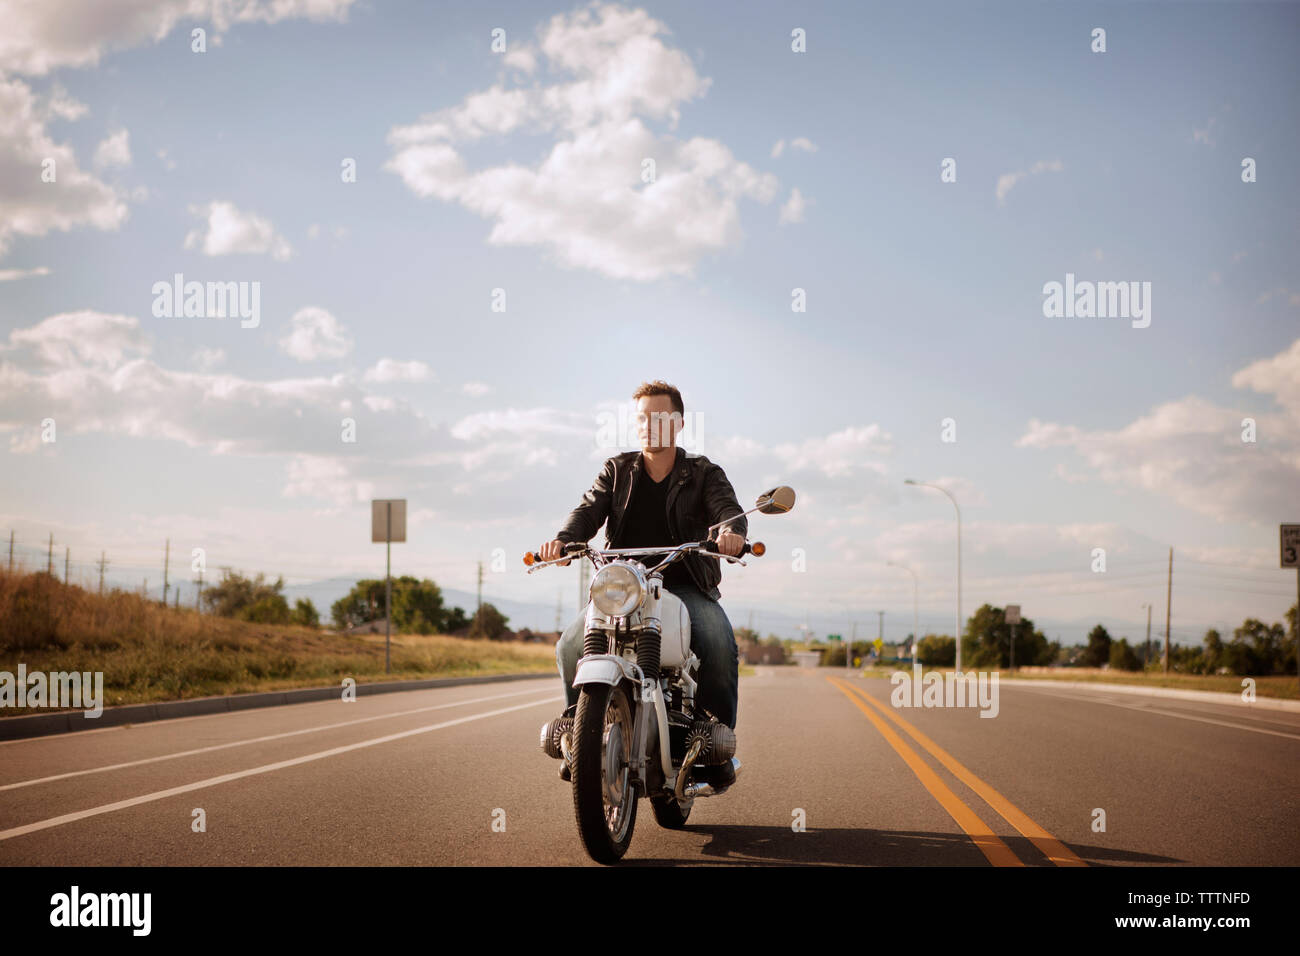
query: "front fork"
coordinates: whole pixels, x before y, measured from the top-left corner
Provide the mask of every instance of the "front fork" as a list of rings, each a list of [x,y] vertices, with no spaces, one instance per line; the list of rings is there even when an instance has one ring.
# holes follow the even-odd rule
[[[611,634],[614,622],[597,610],[593,602],[588,605],[585,626],[584,656],[579,662],[574,685],[595,681],[617,684],[626,681],[634,691],[631,701],[634,716],[629,767],[634,788],[639,796],[646,796],[650,720],[655,719],[658,738],[661,770],[667,786],[677,783],[672,765],[667,706],[659,679],[660,644],[662,629],[660,613],[662,580],[660,574],[650,576],[647,596],[639,612],[637,663],[614,653],[612,643],[607,637],[603,654],[589,652],[596,650],[595,634]],[[688,695],[693,698],[695,686],[688,663],[683,675]]]

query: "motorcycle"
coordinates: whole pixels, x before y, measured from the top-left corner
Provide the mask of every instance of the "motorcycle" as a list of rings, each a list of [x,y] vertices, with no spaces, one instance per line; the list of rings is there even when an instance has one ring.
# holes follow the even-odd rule
[[[670,829],[684,828],[696,798],[715,796],[730,788],[695,779],[709,774],[708,768],[730,763],[733,774],[739,772],[734,730],[694,706],[700,660],[691,650],[689,616],[685,605],[662,585],[662,570],[692,552],[744,565],[743,555],[763,556],[762,542],[746,543],[738,557],[721,554],[712,535],[739,517],[753,513],[780,514],[792,510],[796,493],[784,485],[758,496],[754,508],[709,527],[706,540],[669,547],[595,549],[580,541],[566,544],[562,557],[543,562],[538,551],[524,555],[529,575],[542,567],[588,558],[597,569],[589,589],[583,650],[572,686],[580,688],[577,705],[541,727],[540,744],[545,755],[565,762],[572,786],[576,824],[588,854],[599,863],[615,863],[624,856],[632,839],[639,797],[649,797],[658,825]],[[659,562],[649,569],[637,558],[663,554]]]

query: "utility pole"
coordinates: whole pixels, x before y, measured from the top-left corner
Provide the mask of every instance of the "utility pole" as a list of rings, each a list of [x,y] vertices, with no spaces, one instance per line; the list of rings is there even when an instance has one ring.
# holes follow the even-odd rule
[[[142,590],[141,594],[142,598],[147,598],[147,577],[143,579]]]
[[[203,585],[203,572],[201,568],[198,573],[196,597],[196,603],[195,608],[201,615],[201,597]]]
[[[1151,646],[1151,628],[1152,606],[1148,601],[1142,605],[1147,611],[1146,644],[1143,662],[1145,667],[1149,662]]]
[[[65,586],[68,584],[69,580],[70,547],[65,546]]]
[[[482,590],[483,572],[482,563],[480,560],[477,567],[477,606],[476,613],[481,611],[482,603]]]
[[[103,591],[103,583],[104,571],[107,564],[105,552],[101,551],[101,560],[97,563],[99,571],[99,593],[102,597]]]
[[[846,667],[851,669],[852,665],[851,661],[852,653],[852,646],[856,639],[856,631],[857,623],[855,620],[852,625],[851,636],[848,651],[846,655]]]
[[[169,539],[166,539],[166,544],[164,570],[164,584],[163,589],[162,602],[165,608],[168,595],[169,565]]]
[[[52,566],[52,531],[49,536],[49,540],[47,564],[47,571],[51,576],[53,575]]]
[[[877,611],[879,617],[878,624],[878,639],[883,643],[883,620],[884,610]]]
[[[14,536],[14,532],[12,529],[11,532],[9,546],[9,556],[8,569],[11,574],[13,570],[13,556]]]
[[[1165,643],[1164,666],[1164,672],[1168,674],[1170,663],[1170,632],[1171,610],[1172,576],[1173,550],[1172,545],[1169,550],[1169,566],[1167,584],[1167,609]]]

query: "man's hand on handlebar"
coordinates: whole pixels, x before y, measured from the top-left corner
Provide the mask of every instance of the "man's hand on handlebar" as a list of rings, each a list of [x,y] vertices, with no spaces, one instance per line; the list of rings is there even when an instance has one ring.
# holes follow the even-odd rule
[[[557,539],[553,539],[542,546],[541,556],[544,561],[551,561],[562,557],[565,543]],[[560,563],[558,566],[568,566],[572,559],[568,559]]]
[[[745,542],[745,538],[741,535],[728,532],[724,532],[717,537],[717,548],[720,553],[730,556],[735,557],[739,556],[744,548]]]

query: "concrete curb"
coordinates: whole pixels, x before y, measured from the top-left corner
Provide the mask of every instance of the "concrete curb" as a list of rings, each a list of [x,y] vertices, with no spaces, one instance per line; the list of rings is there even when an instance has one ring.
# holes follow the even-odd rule
[[[1249,709],[1264,709],[1300,712],[1300,701],[1258,696],[1252,704],[1243,701],[1239,693],[1189,690],[1182,690],[1173,688],[1147,687],[1096,682],[1007,678],[1004,683],[1008,687],[1024,686],[1062,687],[1133,694],[1137,695],[1209,702]]]
[[[105,708],[99,718],[87,718],[84,711],[77,710],[0,719],[0,740],[13,740],[190,716],[232,712],[242,710],[341,698],[342,684],[333,687],[306,688],[129,705]],[[357,696],[462,685],[543,678],[559,679],[553,671],[548,673],[494,675],[454,678],[441,678],[356,684]]]

